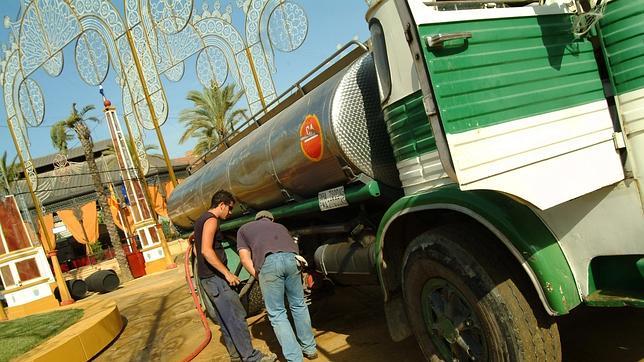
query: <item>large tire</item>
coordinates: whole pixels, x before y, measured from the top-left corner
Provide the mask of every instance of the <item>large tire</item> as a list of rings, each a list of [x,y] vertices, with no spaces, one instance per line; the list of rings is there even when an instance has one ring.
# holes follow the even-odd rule
[[[254,281],[253,285],[250,289],[241,299],[243,305],[247,313],[247,317],[250,317],[259,314],[265,307],[261,290],[258,281]]]
[[[561,361],[561,349],[557,325],[545,312],[543,306],[538,302],[532,286],[525,283],[521,270],[512,264],[511,255],[506,251],[495,246],[493,237],[473,224],[442,226],[422,234],[412,241],[405,252],[402,271],[405,308],[414,334],[427,360],[548,361]]]

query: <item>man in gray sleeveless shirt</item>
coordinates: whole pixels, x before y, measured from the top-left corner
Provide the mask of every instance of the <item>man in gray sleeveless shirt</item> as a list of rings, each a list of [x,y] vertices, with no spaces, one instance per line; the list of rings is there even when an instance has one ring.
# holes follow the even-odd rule
[[[234,205],[235,201],[231,193],[222,190],[215,193],[212,198],[210,208],[195,223],[194,227],[195,245],[194,249],[197,257],[197,273],[204,291],[210,299],[215,310],[212,316],[220,326],[221,333],[232,361],[255,362],[272,362],[276,360],[276,354],[266,355],[253,348],[251,338],[246,320],[246,313],[239,299],[239,295],[229,287],[240,284],[239,278],[228,270],[225,251],[221,244],[223,238],[219,231],[219,222],[228,218]]]
[[[242,264],[249,272],[259,280],[269,319],[280,344],[285,358],[289,361],[301,362],[304,356],[310,359],[317,358],[316,344],[313,336],[309,311],[304,299],[303,286],[296,256],[299,250],[297,245],[284,226],[273,221],[273,215],[267,211],[261,211],[256,215],[255,220],[244,225],[237,232],[237,246]],[[293,317],[297,338],[287,317],[284,299],[284,293],[288,299],[289,308]]]

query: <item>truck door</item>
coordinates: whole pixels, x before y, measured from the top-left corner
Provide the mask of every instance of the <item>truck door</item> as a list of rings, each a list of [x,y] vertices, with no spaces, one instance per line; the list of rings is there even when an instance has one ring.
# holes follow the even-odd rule
[[[623,179],[624,175],[619,152],[615,149],[613,123],[609,112],[591,42],[583,37],[577,38],[573,35],[574,9],[556,1],[541,2],[439,1],[408,0],[397,3],[414,55],[425,99],[425,107],[432,124],[444,168],[456,179],[463,190],[490,189],[514,195],[544,210]]]

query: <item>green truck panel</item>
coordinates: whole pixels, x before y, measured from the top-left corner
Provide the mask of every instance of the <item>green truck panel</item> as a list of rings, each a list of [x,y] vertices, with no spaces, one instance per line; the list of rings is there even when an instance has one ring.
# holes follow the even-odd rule
[[[392,104],[384,110],[384,117],[390,137],[390,139],[396,161],[399,162],[435,150],[436,146],[435,140],[422,101],[422,93],[418,91]]]
[[[603,306],[608,307],[629,306],[644,307],[644,255],[610,255],[608,256],[600,256],[593,259],[590,264],[589,283],[589,289],[590,293],[585,299],[586,303],[591,306]]]
[[[430,209],[449,209],[450,204],[460,210],[465,209],[487,221],[512,243],[530,267],[538,281],[548,303],[556,314],[566,314],[581,302],[572,272],[560,247],[555,238],[539,218],[527,207],[501,194],[491,191],[460,191],[457,186],[452,184],[428,193],[404,197],[390,207],[381,221],[377,236],[378,273],[382,282],[381,260],[383,255],[385,227],[393,220],[402,214]]]
[[[568,108],[605,99],[591,43],[583,39],[574,39],[571,28],[571,21],[569,15],[552,15],[548,16],[482,20],[454,23],[425,24],[418,27],[442,121],[447,133],[457,133]],[[459,39],[447,42],[441,47],[429,48],[424,40],[430,35],[455,33],[470,32],[472,36],[468,40]]]
[[[638,89],[644,88],[644,0],[616,0],[608,3],[604,14],[599,23],[599,28],[607,59],[609,71],[615,94],[619,95]]]

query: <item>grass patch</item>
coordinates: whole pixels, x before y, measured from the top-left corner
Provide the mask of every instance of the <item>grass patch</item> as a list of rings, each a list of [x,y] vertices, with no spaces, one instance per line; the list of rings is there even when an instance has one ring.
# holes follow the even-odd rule
[[[79,309],[69,309],[33,315],[13,320],[0,322],[0,362],[7,361],[30,350],[47,339],[59,333],[78,321],[83,316],[83,310]]]

